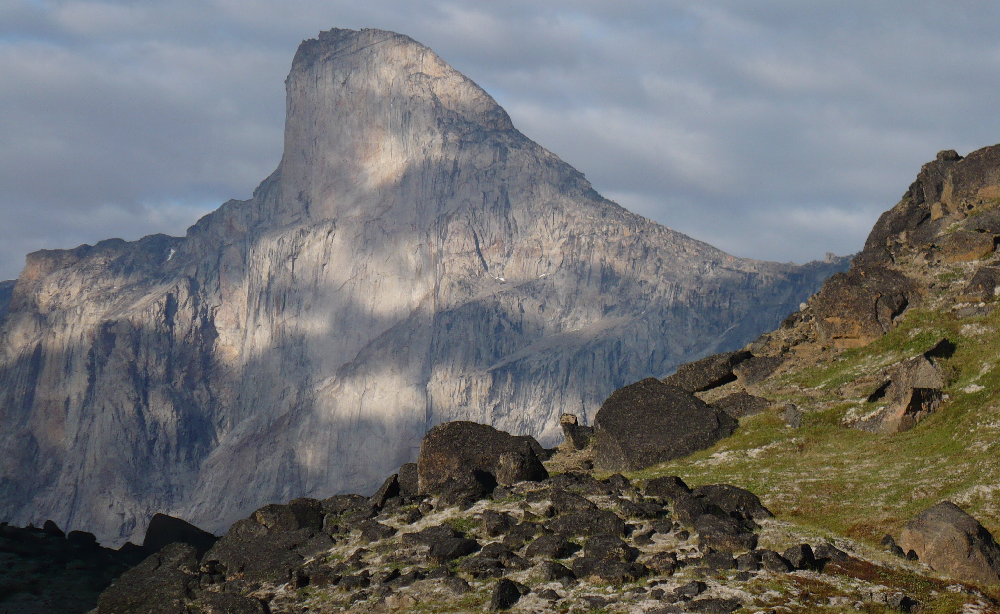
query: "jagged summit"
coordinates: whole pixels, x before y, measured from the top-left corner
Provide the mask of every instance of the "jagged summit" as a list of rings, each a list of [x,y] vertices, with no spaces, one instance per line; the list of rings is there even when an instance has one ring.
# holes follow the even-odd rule
[[[567,410],[587,420],[614,389],[650,375],[660,375],[692,357],[735,347],[773,327],[846,262],[815,263],[802,267],[740,259],[626,211],[596,193],[582,174],[517,131],[489,94],[408,37],[376,30],[333,30],[301,44],[288,78],[285,150],[280,164],[247,201],[229,201],[190,228],[185,238],[156,236],[32,254],[14,289],[9,312],[0,323],[0,445],[8,453],[0,463],[0,517],[23,524],[51,518],[61,526],[87,529],[109,544],[140,534],[154,512],[168,512],[215,531],[266,502],[371,489],[390,471],[415,457],[422,435],[432,426],[454,419],[473,420],[550,443],[560,437],[559,416]]]

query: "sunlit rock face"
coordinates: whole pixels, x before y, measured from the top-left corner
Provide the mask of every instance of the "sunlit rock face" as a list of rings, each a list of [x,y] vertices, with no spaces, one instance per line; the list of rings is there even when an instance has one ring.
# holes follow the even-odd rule
[[[413,39],[389,32],[334,30],[301,44],[288,77],[285,149],[280,165],[248,201],[229,201],[194,225],[184,238],[158,236],[29,254],[0,330],[0,518],[22,524],[52,518],[62,527],[90,529],[104,542],[135,541],[154,512],[166,512],[218,531],[266,502],[373,489],[395,467],[415,459],[422,435],[433,425],[455,419],[474,420],[551,444],[561,440],[559,418],[565,411],[590,419],[612,390],[707,353],[737,347],[776,324],[847,262],[816,263],[802,267],[735,258],[623,209],[595,192],[582,174],[521,134],[489,95]]]

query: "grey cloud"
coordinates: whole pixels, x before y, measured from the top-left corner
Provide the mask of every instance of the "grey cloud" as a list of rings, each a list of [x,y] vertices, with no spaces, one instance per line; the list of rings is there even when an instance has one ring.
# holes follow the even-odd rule
[[[378,27],[408,34],[431,48],[494,95],[523,132],[584,172],[599,191],[644,215],[741,256],[800,261],[857,250],[880,212],[893,205],[919,169],[938,149],[955,148],[964,153],[1000,140],[995,104],[1000,92],[1000,45],[993,31],[1000,9],[991,3],[772,1],[751,3],[720,2],[556,0],[544,3],[515,0],[469,3],[428,1],[379,3],[250,0],[127,2],[73,0],[61,2],[12,1],[0,6],[0,202],[6,223],[0,230],[0,278],[16,276],[26,251],[40,247],[68,247],[113,236],[133,239],[153,231],[179,232],[209,208],[230,198],[245,198],[280,160],[284,109],[282,82],[298,42],[330,27]]]

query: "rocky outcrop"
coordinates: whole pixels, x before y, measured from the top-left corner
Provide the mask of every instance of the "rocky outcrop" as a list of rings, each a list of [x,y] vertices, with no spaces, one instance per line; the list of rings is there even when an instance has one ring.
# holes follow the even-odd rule
[[[989,585],[1000,584],[1000,549],[989,532],[974,518],[950,501],[943,501],[919,514],[907,523],[900,537],[899,546],[904,551],[913,550],[919,559],[934,570],[960,581]]]
[[[0,560],[4,564],[0,573],[0,610],[6,614],[56,612],[68,614],[82,614],[93,610],[102,591],[127,570],[141,562],[146,556],[146,552],[130,543],[118,551],[101,547],[92,534],[76,531],[66,535],[53,521],[46,521],[43,527],[16,527],[0,522]]]
[[[422,435],[435,425],[459,419],[485,423],[553,445],[561,439],[560,416],[569,411],[588,423],[611,391],[706,353],[735,349],[779,322],[846,261],[795,266],[739,259],[626,211],[597,194],[582,174],[514,129],[507,114],[489,95],[420,43],[392,32],[333,30],[301,44],[288,75],[285,150],[279,166],[246,201],[229,201],[178,237],[158,236],[29,254],[0,327],[0,517],[24,523],[51,517],[66,527],[85,527],[107,540],[137,539],[154,512],[165,512],[217,532],[266,502],[375,490],[385,477],[416,456]]]
[[[684,456],[708,447],[720,439],[729,436],[738,427],[738,421],[720,409],[709,406],[692,394],[653,378],[648,378],[615,391],[603,404],[595,419],[594,428],[595,467],[607,471],[632,471]]]

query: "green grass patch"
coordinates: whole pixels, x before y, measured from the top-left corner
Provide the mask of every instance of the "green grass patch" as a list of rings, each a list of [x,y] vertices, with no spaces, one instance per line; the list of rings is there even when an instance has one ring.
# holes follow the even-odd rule
[[[946,498],[955,501],[995,533],[1000,529],[1000,341],[1000,313],[960,320],[948,313],[913,310],[899,327],[867,347],[841,352],[835,360],[776,379],[764,396],[822,410],[806,412],[801,429],[786,428],[777,410],[743,419],[737,433],[705,451],[628,475],[639,479],[676,474],[690,484],[730,483],[754,491],[779,518],[827,533],[844,535],[875,545],[886,532],[898,537],[905,522],[920,511]],[[947,377],[946,400],[940,409],[908,432],[890,436],[870,434],[842,426],[848,411],[860,416],[876,408],[878,404],[844,399],[841,390],[882,368],[930,349],[943,336],[956,345],[952,356],[936,358]],[[984,332],[969,335],[970,328]]]

